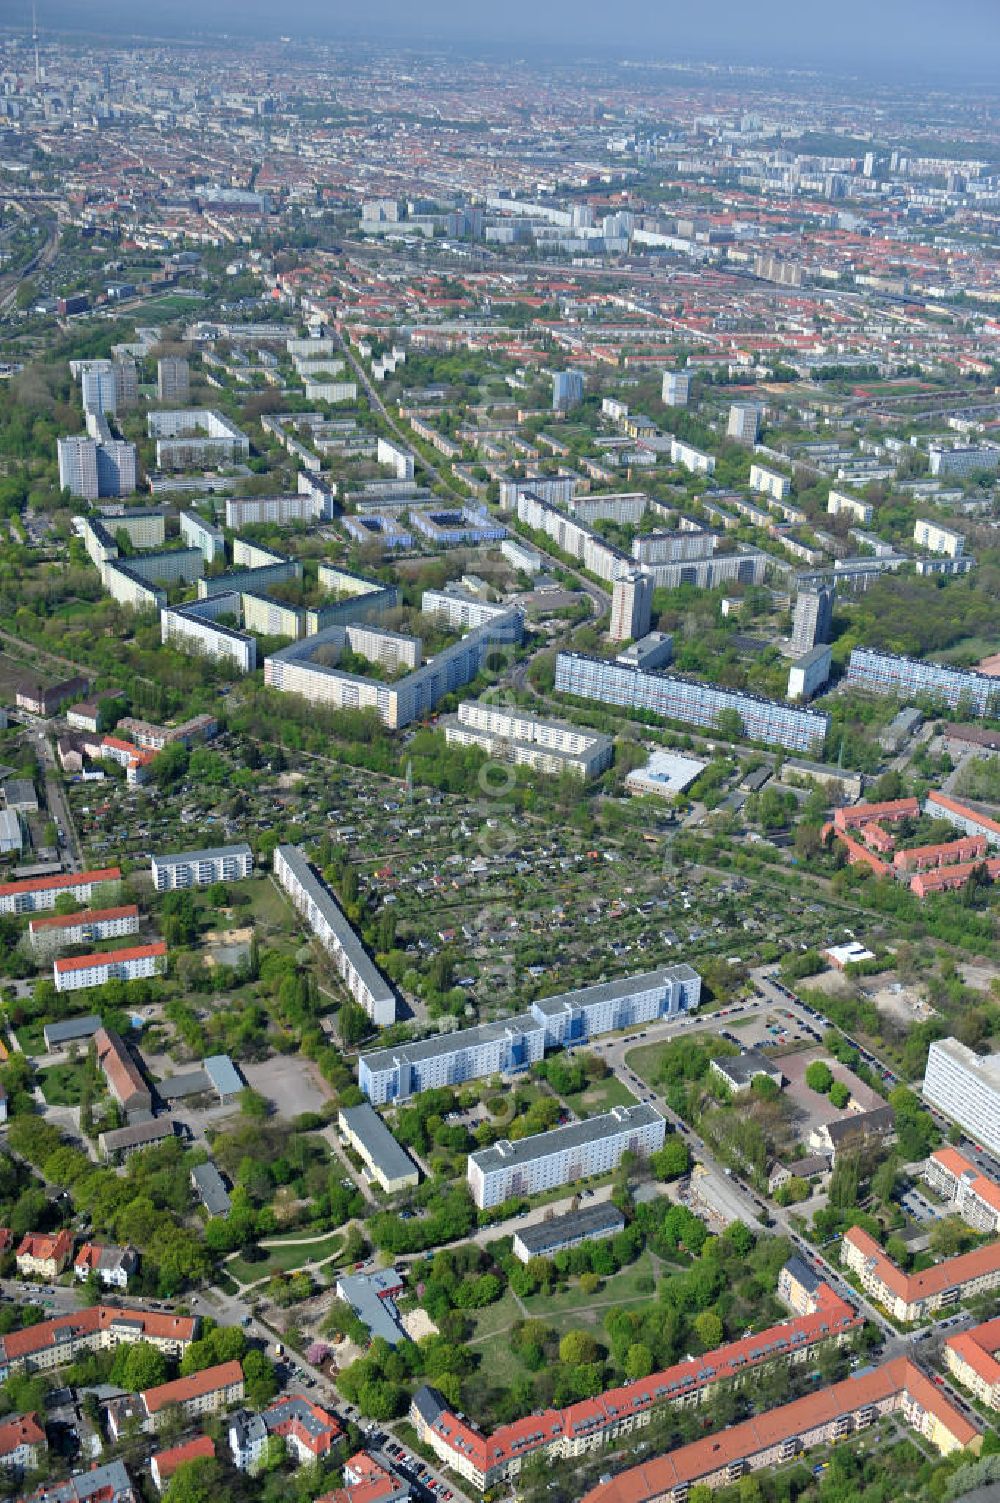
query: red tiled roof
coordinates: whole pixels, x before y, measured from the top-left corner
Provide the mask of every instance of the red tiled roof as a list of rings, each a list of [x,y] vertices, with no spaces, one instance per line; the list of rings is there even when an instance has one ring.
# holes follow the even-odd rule
[[[144,1310],[140,1307],[119,1307],[96,1305],[50,1319],[0,1337],[0,1350],[8,1362],[26,1358],[54,1344],[58,1334],[68,1332],[77,1338],[112,1328],[118,1322],[138,1327],[142,1335],[154,1339],[188,1342],[193,1340],[197,1327],[197,1319]]]
[[[30,919],[28,927],[31,933],[52,929],[67,928],[127,917],[138,917],[138,906],[133,903],[121,906],[96,910],[83,910],[67,915],[48,915]]]
[[[101,1028],[94,1036],[97,1063],[104,1073],[110,1087],[120,1102],[125,1102],[135,1094],[148,1095],[148,1090],[142,1076],[119,1036],[114,1032]]]
[[[953,1147],[944,1147],[933,1152],[931,1158],[956,1177],[971,1176],[966,1181],[973,1193],[993,1209],[1000,1212],[1000,1184],[980,1172],[977,1167]]]
[[[1000,836],[1000,823],[972,808],[942,793],[935,790],[928,795],[928,801],[948,810],[962,818],[966,818],[995,833]]]
[[[28,879],[0,885],[0,897],[44,891],[70,888],[85,884],[95,884],[121,880],[121,871],[117,866],[112,868],[91,870],[75,873],[66,873],[40,878]]]
[[[152,1459],[156,1464],[157,1473],[161,1481],[170,1478],[181,1464],[201,1458],[214,1457],[215,1453],[214,1441],[207,1435],[202,1435],[190,1441],[156,1454]]]
[[[181,1404],[200,1396],[243,1383],[243,1374],[240,1362],[233,1360],[201,1371],[188,1377],[179,1378],[145,1391],[141,1396],[148,1414],[152,1414],[173,1403]]]
[[[73,1241],[71,1233],[65,1228],[55,1235],[49,1234],[28,1233],[24,1236],[17,1250],[16,1257],[29,1256],[39,1260],[51,1259],[58,1261],[67,1256],[72,1251]]]
[[[1000,1349],[1000,1317],[947,1338],[946,1347],[953,1349],[978,1375],[991,1385],[1000,1384],[1000,1363],[995,1358]]]
[[[158,941],[149,944],[122,948],[115,950],[59,959],[54,962],[56,973],[65,974],[106,964],[119,963],[146,958],[166,956],[167,944]]]
[[[839,1331],[849,1330],[862,1322],[856,1312],[827,1286],[822,1286],[819,1311],[774,1325],[760,1333],[743,1338],[627,1385],[579,1402],[561,1411],[549,1410],[506,1425],[486,1436],[449,1411],[439,1416],[434,1428],[455,1451],[463,1452],[484,1473],[514,1457],[525,1455],[562,1434],[572,1437],[598,1432],[624,1416],[645,1411],[659,1403],[697,1392],[707,1384],[732,1378],[761,1362],[805,1349]]]
[[[39,1423],[35,1411],[0,1424],[0,1457],[5,1457],[11,1454],[20,1446],[25,1444],[36,1446],[44,1444],[45,1434]]]
[[[738,1461],[746,1459],[852,1413],[865,1406],[907,1395],[939,1420],[961,1446],[968,1446],[979,1433],[924,1374],[906,1358],[896,1358],[871,1372],[858,1375],[725,1430],[703,1438],[652,1461],[627,1470],[609,1482],[597,1486],[584,1496],[583,1503],[646,1503],[676,1488],[692,1484]]]
[[[1000,1271],[1000,1239],[966,1253],[950,1258],[921,1272],[906,1274],[891,1260],[875,1240],[862,1228],[852,1227],[844,1235],[844,1240],[850,1243],[867,1258],[874,1259],[876,1272],[881,1280],[894,1295],[909,1304],[971,1281],[988,1273]]]

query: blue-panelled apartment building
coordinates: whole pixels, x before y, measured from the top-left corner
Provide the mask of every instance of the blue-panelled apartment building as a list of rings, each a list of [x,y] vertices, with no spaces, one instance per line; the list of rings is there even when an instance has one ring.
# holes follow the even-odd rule
[[[570,1046],[596,1036],[696,1010],[700,1002],[701,978],[691,966],[684,963],[538,1000],[526,1013],[507,1019],[363,1054],[359,1062],[359,1086],[377,1106],[436,1087],[456,1085],[468,1080],[519,1073],[541,1060],[548,1048]]]

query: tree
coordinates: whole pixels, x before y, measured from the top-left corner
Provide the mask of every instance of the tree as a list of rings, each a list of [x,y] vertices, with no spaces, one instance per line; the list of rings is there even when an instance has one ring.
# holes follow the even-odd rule
[[[829,1097],[832,1104],[839,1109],[845,1108],[850,1100],[850,1089],[846,1084],[835,1079],[830,1086]]]
[[[624,1366],[626,1375],[631,1381],[641,1379],[649,1375],[653,1369],[653,1357],[650,1349],[645,1343],[633,1343],[627,1350]]]
[[[834,1078],[829,1066],[823,1060],[815,1060],[807,1068],[805,1074],[806,1084],[814,1091],[820,1094],[828,1094],[833,1083]]]
[[[200,1457],[180,1464],[174,1473],[164,1495],[164,1503],[217,1503],[220,1493],[222,1474],[219,1462],[213,1457]]]
[[[263,1408],[277,1394],[278,1384],[273,1364],[260,1352],[254,1349],[248,1352],[242,1361],[245,1384],[246,1400],[255,1409]]]
[[[690,1159],[687,1145],[679,1135],[671,1135],[665,1142],[663,1148],[650,1155],[650,1167],[658,1179],[670,1180],[686,1174],[690,1166]]]
[[[119,1347],[112,1369],[112,1378],[128,1391],[140,1392],[163,1383],[167,1380],[167,1364],[163,1353],[149,1342],[140,1341]]]
[[[723,1333],[723,1325],[719,1316],[712,1310],[704,1310],[695,1317],[694,1326],[699,1338],[706,1350],[713,1349],[721,1344]]]
[[[597,1360],[599,1353],[597,1342],[589,1333],[579,1330],[571,1330],[562,1337],[559,1344],[559,1354],[560,1362],[567,1366],[576,1367],[592,1363]]]

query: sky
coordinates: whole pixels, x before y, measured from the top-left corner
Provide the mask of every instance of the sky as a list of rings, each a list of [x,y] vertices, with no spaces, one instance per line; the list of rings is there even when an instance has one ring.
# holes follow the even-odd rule
[[[499,48],[515,56],[534,48],[599,51],[628,58],[680,58],[823,65],[891,75],[940,72],[989,79],[1000,64],[1000,0],[699,0],[517,0],[367,0],[361,5],[340,0],[147,0],[139,6],[132,0],[37,0],[40,26],[167,36],[220,31],[272,37],[279,35],[336,37]],[[30,23],[30,0],[0,0],[0,24],[14,24],[16,11],[23,8]]]

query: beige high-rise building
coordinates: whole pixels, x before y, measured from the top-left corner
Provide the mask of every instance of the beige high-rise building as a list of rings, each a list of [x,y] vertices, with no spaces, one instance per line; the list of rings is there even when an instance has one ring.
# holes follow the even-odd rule
[[[635,640],[644,636],[650,631],[654,582],[651,576],[638,571],[633,571],[616,580],[613,589],[609,635],[613,641]]]

